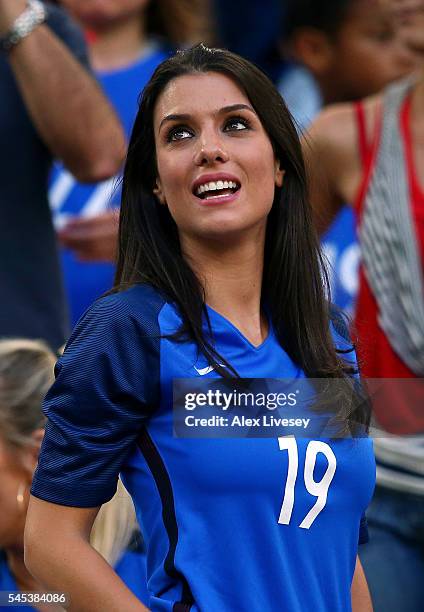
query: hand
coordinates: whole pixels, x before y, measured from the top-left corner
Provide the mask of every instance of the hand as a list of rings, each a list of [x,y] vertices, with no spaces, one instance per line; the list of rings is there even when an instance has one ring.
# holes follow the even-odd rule
[[[117,242],[119,222],[119,210],[115,209],[87,218],[76,218],[70,221],[57,233],[60,244],[64,247],[72,250],[79,261],[84,262],[115,262],[117,247]]]
[[[27,7],[27,3],[26,0],[0,0],[0,36],[2,36],[8,32],[11,28],[14,22],[18,16],[24,12]]]

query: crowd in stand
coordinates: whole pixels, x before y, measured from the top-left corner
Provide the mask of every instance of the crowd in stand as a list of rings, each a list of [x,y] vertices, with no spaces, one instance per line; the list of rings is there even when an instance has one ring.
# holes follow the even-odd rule
[[[124,218],[119,223],[123,165],[132,161],[127,152],[142,93],[158,66],[177,52],[202,42],[208,47],[225,47],[258,64],[275,84],[293,117],[303,150],[315,229],[326,255],[333,302],[346,314],[363,379],[371,379],[369,387],[374,407],[371,425],[377,468],[375,493],[367,511],[369,541],[358,550],[375,612],[419,612],[424,598],[424,384],[424,133],[424,1],[418,0],[167,0],[0,0],[0,131],[3,143],[0,168],[0,492],[0,591],[43,593],[46,587],[24,564],[24,531],[32,481],[41,448],[46,420],[42,410],[43,399],[54,380],[54,366],[74,327],[90,306],[126,275],[115,266],[122,254]],[[136,597],[148,607],[162,609],[149,591],[149,558],[130,498],[120,480],[115,497],[101,508],[91,534],[91,542]],[[40,602],[22,609],[55,609]],[[166,201],[159,186],[155,187],[158,202]],[[274,609],[286,609],[283,600]]]

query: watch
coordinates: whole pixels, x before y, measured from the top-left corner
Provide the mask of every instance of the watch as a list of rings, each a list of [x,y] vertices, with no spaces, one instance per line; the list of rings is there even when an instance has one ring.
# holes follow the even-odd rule
[[[47,11],[43,3],[38,0],[27,0],[27,8],[17,17],[9,31],[4,36],[0,37],[0,49],[6,52],[8,52],[39,25],[44,22],[47,16]]]

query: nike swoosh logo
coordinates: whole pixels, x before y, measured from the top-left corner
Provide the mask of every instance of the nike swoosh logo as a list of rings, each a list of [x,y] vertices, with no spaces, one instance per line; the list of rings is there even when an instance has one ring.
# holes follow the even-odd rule
[[[194,368],[199,375],[202,376],[203,376],[213,371],[214,371],[214,368],[212,366],[208,366],[204,368],[199,369],[194,366]],[[220,366],[225,367],[223,364],[219,364]]]

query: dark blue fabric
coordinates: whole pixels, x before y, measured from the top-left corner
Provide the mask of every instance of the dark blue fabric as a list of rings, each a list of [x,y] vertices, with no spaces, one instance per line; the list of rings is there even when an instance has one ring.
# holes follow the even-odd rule
[[[71,335],[63,355],[56,364],[56,380],[46,397],[44,411],[48,419],[38,466],[33,479],[32,495],[61,504],[88,507],[94,507],[106,502],[114,495],[119,472],[138,435],[143,422],[156,409],[159,399],[159,331],[157,315],[164,301],[146,286],[127,290],[124,301],[121,294],[115,294],[100,300],[85,314]]]
[[[281,61],[277,46],[282,33],[285,8],[285,0],[229,0],[212,0],[215,11],[219,41],[221,45],[259,65],[275,82],[281,71]]]
[[[1,289],[0,336],[17,336],[43,339],[55,349],[63,344],[67,331],[67,321],[55,237],[47,197],[47,179],[52,157],[37,133],[27,112],[6,56],[0,54],[0,133],[2,145],[0,155],[0,285]],[[86,61],[84,40],[78,29],[70,23],[63,11],[56,7],[50,7],[48,24],[81,61]]]

